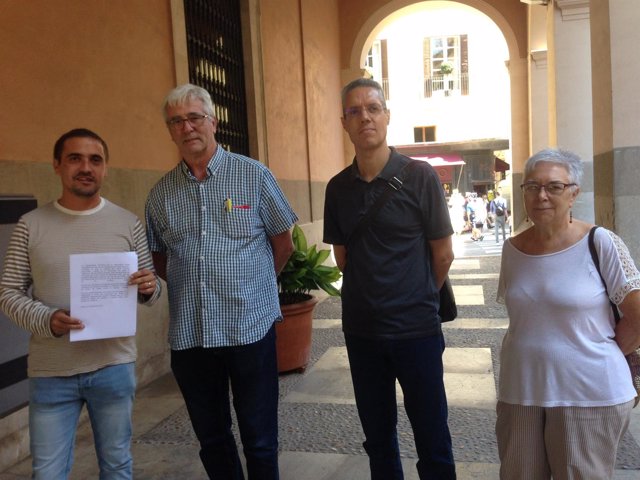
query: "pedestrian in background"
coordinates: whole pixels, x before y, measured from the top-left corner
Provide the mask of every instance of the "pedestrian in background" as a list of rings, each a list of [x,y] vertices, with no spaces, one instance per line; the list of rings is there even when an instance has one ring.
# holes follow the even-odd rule
[[[473,206],[474,216],[472,234],[471,239],[475,241],[482,241],[484,238],[483,232],[484,228],[487,218],[487,209],[484,201],[482,197],[477,196],[472,199],[474,207]]]
[[[449,200],[449,213],[452,226],[456,235],[460,235],[464,229],[465,225],[465,200],[461,193],[456,189],[455,189]]]
[[[491,202],[490,207],[490,211],[494,219],[495,239],[496,243],[499,243],[499,231],[501,228],[502,232],[503,242],[506,241],[506,227],[509,216],[508,208],[506,200],[502,197],[500,192],[496,190],[495,193],[495,198]]]

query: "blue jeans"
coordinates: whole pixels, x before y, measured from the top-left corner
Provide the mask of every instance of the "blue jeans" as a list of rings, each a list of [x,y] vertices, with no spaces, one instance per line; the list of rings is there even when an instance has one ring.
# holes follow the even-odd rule
[[[29,379],[30,397],[29,413],[30,441],[33,469],[33,478],[37,480],[57,480],[67,479],[73,464],[73,451],[78,420],[82,407],[86,404],[92,426],[101,480],[132,479],[132,459],[130,449],[132,433],[131,416],[136,384],[134,362],[102,368],[96,371],[65,377],[34,377]]]
[[[496,214],[494,223],[495,235],[495,240],[497,244],[499,241],[499,229],[503,229],[502,230],[503,241],[506,241],[506,215],[498,216]]]
[[[229,383],[233,394],[233,403],[238,421],[238,426],[246,460],[249,480],[278,480],[278,429],[277,418],[278,396],[278,377],[275,344],[275,328],[273,325],[263,339],[249,345],[215,348],[195,348],[184,350],[171,350],[171,367],[184,398],[194,431],[200,443],[200,458],[210,478],[225,480],[243,480],[244,476],[231,427],[232,423],[229,396]]]
[[[427,337],[401,340],[371,339],[349,335],[345,337],[356,402],[365,437],[364,447],[369,457],[372,480],[400,480],[404,479],[399,452],[397,430],[396,378],[403,390],[405,410],[412,426],[418,457],[417,469],[421,480],[452,480],[456,478],[450,433],[447,422],[448,412],[443,380],[442,354],[444,350],[444,339],[442,334]]]

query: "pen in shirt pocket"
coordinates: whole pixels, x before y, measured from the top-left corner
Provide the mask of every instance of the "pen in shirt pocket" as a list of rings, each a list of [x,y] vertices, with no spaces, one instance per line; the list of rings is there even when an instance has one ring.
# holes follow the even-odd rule
[[[227,197],[224,201],[224,208],[227,213],[229,213],[234,209],[242,209],[247,210],[251,208],[250,205],[234,205],[233,202],[230,197]]]

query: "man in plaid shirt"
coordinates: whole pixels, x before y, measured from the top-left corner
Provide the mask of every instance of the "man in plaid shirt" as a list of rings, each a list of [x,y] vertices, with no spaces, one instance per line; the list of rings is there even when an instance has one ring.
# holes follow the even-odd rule
[[[165,119],[171,136],[182,156],[182,161],[156,184],[149,195],[146,207],[147,233],[157,272],[167,281],[169,294],[171,367],[184,397],[193,427],[201,445],[200,456],[209,477],[218,479],[244,479],[231,427],[229,388],[230,383],[250,479],[278,480],[277,441],[277,414],[278,384],[274,322],[281,317],[276,282],[277,274],[284,266],[293,250],[290,229],[297,219],[269,169],[255,160],[224,150],[215,140],[217,121],[208,91],[188,83],[171,91],[164,102]]]

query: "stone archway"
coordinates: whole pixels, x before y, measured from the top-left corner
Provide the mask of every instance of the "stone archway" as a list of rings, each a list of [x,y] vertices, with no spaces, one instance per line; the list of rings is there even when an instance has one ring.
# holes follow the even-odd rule
[[[528,88],[527,6],[512,0],[495,0],[490,3],[484,0],[451,0],[471,7],[483,13],[493,21],[503,34],[507,45],[509,56],[508,66],[511,91],[511,144],[512,166],[512,184],[518,185],[522,177],[522,169],[524,162],[530,154]],[[366,53],[365,46],[370,45],[382,28],[382,22],[400,10],[421,3],[414,0],[384,0],[372,1],[349,0],[340,3],[342,18],[346,19],[341,29],[341,64],[342,68],[341,77],[343,84],[361,75]],[[524,216],[519,196],[514,196],[512,208],[516,225]],[[351,158],[352,152],[349,142],[345,142],[346,158]]]

